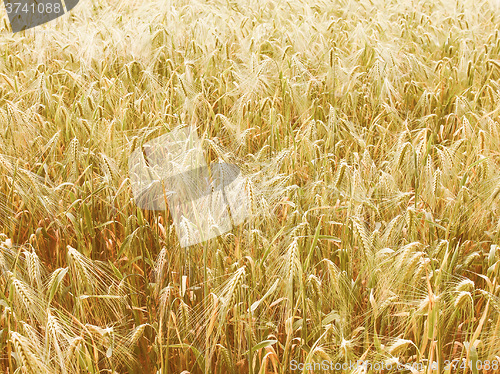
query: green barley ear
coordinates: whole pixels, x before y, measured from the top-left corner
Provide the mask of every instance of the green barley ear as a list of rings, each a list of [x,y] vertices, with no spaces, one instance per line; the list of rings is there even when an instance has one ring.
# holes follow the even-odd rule
[[[217,346],[219,353],[220,360],[224,366],[225,370],[229,373],[233,374],[235,373],[235,369],[234,365],[233,360],[229,351],[227,348],[220,344],[215,345]]]
[[[68,271],[68,267],[64,268],[59,268],[54,271],[50,276],[49,281],[46,288],[47,301],[49,306],[55,295],[59,293],[62,287],[63,280]]]

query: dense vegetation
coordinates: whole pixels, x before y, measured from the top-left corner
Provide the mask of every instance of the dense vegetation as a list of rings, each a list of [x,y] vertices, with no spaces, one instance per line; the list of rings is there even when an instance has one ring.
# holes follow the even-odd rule
[[[427,1],[363,0],[315,1],[179,0],[129,1],[85,0],[67,16],[43,26],[13,35],[8,29],[6,12],[0,36],[0,275],[0,369],[9,373],[244,373],[291,372],[290,363],[347,362],[359,359],[389,363],[437,361],[441,373],[472,371],[447,367],[446,360],[471,360],[473,373],[495,371],[482,361],[500,359],[499,240],[500,230],[500,37],[498,4],[482,1]],[[246,223],[211,241],[181,250],[169,212],[147,212],[135,206],[128,177],[127,160],[133,149],[183,123],[195,125],[207,151],[207,160],[237,163],[245,173],[252,216]]]

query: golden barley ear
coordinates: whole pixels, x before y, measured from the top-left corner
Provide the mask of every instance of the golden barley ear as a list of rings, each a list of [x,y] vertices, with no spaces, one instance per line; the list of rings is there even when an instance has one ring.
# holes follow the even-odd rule
[[[51,372],[47,366],[33,353],[33,349],[29,340],[25,337],[16,332],[11,332],[10,337],[17,355],[18,366],[24,369],[29,373],[45,373],[49,374]]]
[[[156,259],[155,274],[155,282],[160,286],[162,280],[165,272],[165,267],[167,260],[167,247],[163,247],[158,256],[157,261]]]
[[[70,170],[70,174],[72,179],[76,179],[78,176],[79,165],[80,153],[80,143],[77,137],[74,137],[69,144],[67,153],[66,158],[68,162],[68,166]]]

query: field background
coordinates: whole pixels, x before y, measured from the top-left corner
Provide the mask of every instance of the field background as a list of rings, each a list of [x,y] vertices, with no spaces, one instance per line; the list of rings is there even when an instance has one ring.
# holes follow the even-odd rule
[[[498,372],[483,360],[500,360],[499,240],[500,230],[500,45],[498,4],[482,1],[243,1],[82,1],[69,15],[43,26],[13,35],[8,29],[5,9],[1,11],[0,50],[0,371],[10,373],[290,373],[290,361],[340,363],[361,359],[381,363],[437,361],[439,372]],[[249,180],[245,191],[252,207],[252,218],[229,233],[203,244],[181,249],[168,212],[146,212],[135,207],[128,178],[127,161],[133,149],[183,123],[196,125],[210,160],[238,163]],[[472,369],[453,370],[444,364],[454,359],[472,361]]]

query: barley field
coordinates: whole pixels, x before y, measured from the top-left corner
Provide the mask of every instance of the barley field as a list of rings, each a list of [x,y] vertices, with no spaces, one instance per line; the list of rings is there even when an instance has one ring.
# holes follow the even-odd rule
[[[500,2],[463,0],[313,0],[159,0],[143,1],[83,0],[71,13],[39,27],[12,35],[4,7],[0,12],[0,357],[0,371],[8,374],[169,373],[332,373],[344,363],[343,373],[498,373],[500,368]],[[186,123],[195,127],[209,161],[238,164],[246,180],[244,192],[251,216],[229,232],[200,244],[181,248],[169,211],[148,211],[136,206],[126,163],[135,148]],[[366,366],[351,366],[360,359]]]

